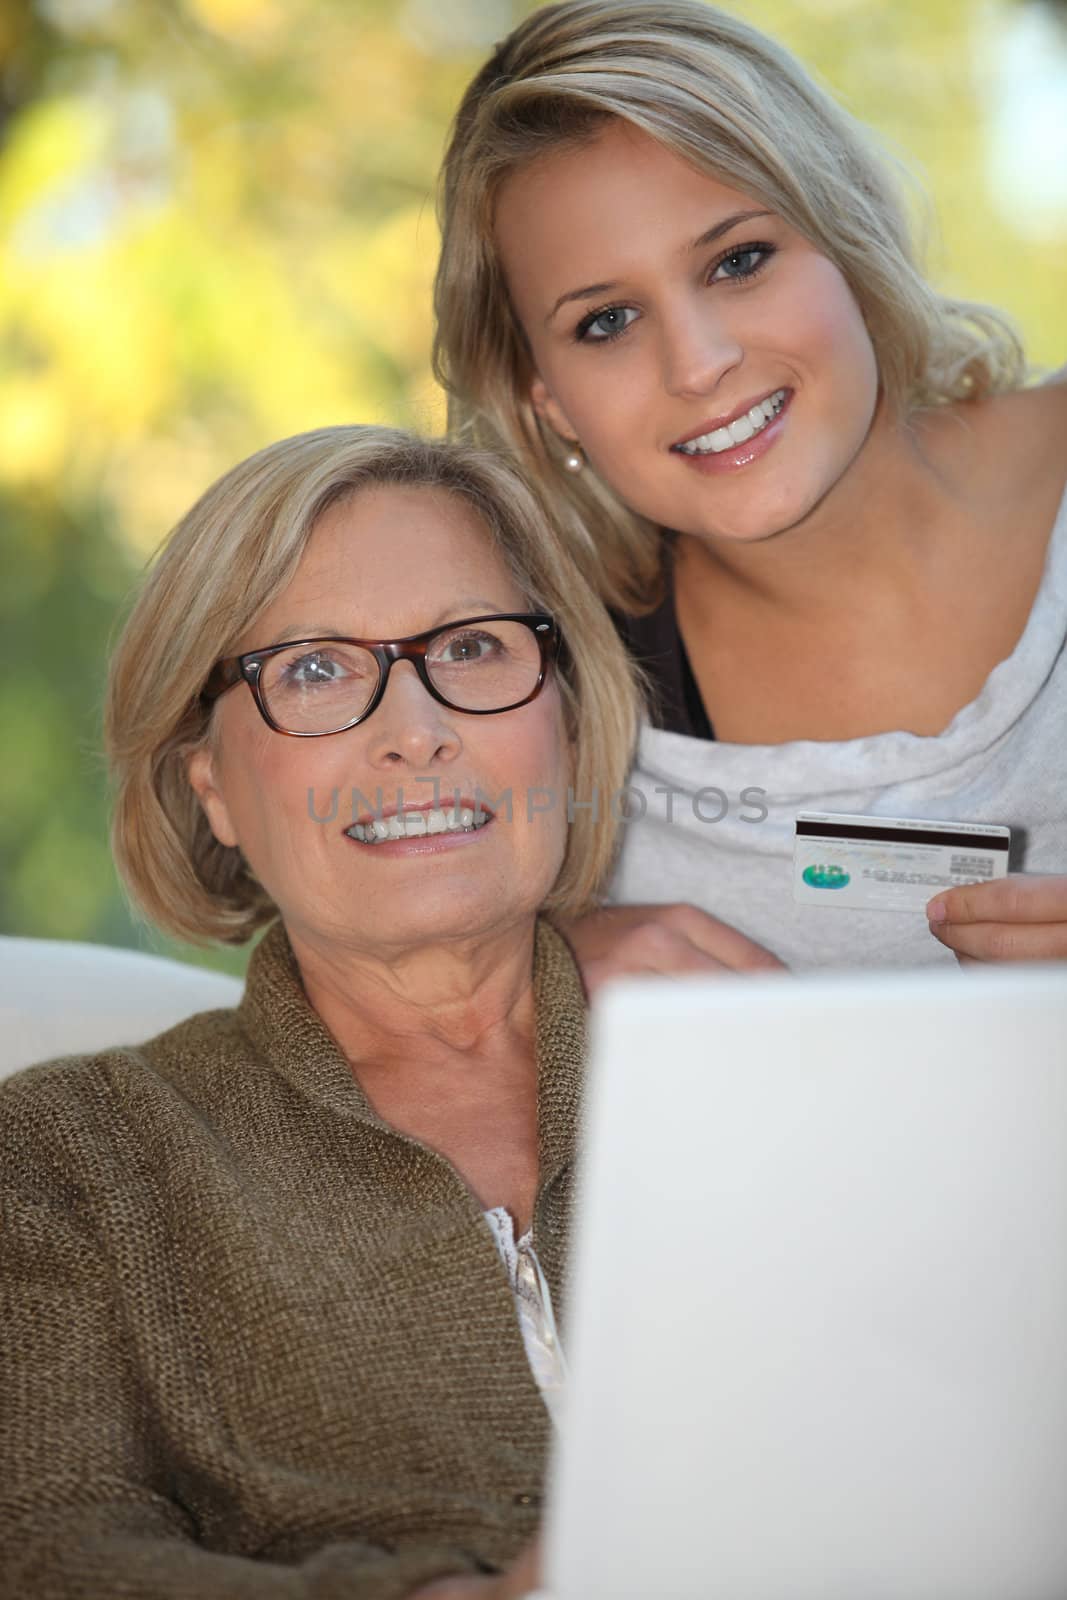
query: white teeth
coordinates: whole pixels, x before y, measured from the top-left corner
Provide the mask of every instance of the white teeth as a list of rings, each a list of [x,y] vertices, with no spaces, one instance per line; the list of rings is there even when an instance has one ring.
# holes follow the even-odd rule
[[[436,807],[423,811],[414,811],[397,813],[387,818],[378,818],[365,824],[354,824],[346,830],[348,835],[359,842],[371,844],[390,839],[411,838],[448,832],[472,832],[485,825],[491,819],[488,812],[467,807],[445,809]]]
[[[784,405],[787,391],[782,388],[727,425],[673,447],[677,451],[690,455],[713,453],[719,453],[748,441],[764,428],[781,410]]]

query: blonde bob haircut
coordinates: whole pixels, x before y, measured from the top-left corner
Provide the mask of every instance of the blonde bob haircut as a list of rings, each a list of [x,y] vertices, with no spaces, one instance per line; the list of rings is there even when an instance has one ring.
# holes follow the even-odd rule
[[[659,592],[658,530],[628,510],[591,471],[570,475],[560,468],[566,447],[534,413],[528,394],[533,370],[526,341],[511,307],[493,242],[494,200],[506,178],[554,149],[588,142],[611,119],[629,123],[707,174],[761,201],[805,237],[841,270],[866,320],[886,398],[897,415],[1019,387],[1027,377],[1022,349],[1007,320],[993,309],[939,295],[922,277],[895,174],[866,129],[833,101],[789,52],[749,25],[699,0],[568,0],[536,10],[506,38],[470,84],[458,110],[444,164],[439,204],[443,244],[436,284],[436,371],[450,396],[450,425],[457,436],[517,454],[607,603],[635,613],[649,609]]]
[[[545,908],[566,917],[592,905],[613,860],[619,795],[625,786],[640,709],[635,675],[605,609],[581,577],[519,475],[506,463],[469,447],[372,426],[342,426],[310,432],[273,444],[232,469],[208,489],[166,540],[133,607],[112,659],[106,696],[105,741],[115,789],[112,844],[118,868],[133,902],[160,928],[194,942],[242,943],[278,912],[238,851],[217,842],[187,778],[187,756],[212,735],[211,709],[200,696],[215,661],[236,652],[240,641],[293,575],[317,522],[328,507],[370,487],[389,485],[438,489],[472,508],[532,607],[555,615],[564,639],[557,672],[571,754],[571,784],[577,801],[597,800],[596,810],[574,807],[562,869]]]

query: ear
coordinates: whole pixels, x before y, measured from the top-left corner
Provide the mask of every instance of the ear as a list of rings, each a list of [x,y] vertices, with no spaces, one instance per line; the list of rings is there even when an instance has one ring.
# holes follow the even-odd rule
[[[538,375],[533,378],[530,385],[530,398],[535,414],[553,430],[567,444],[577,444],[577,433],[559,404],[551,394],[542,378]]]
[[[188,780],[202,807],[212,832],[220,844],[229,847],[238,845],[237,834],[217,776],[215,758],[209,739],[189,753],[185,760]]]

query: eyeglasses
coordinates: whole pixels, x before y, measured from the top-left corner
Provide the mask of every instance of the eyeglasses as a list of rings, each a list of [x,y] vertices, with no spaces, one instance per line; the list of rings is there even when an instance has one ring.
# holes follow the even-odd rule
[[[399,660],[410,661],[430,696],[451,709],[475,715],[492,714],[517,708],[537,697],[560,648],[560,633],[552,616],[542,613],[474,617],[397,640],[368,640],[332,637],[291,641],[219,660],[209,676],[200,699],[208,705],[243,679],[248,684],[263,720],[275,731],[294,737],[317,737],[346,731],[371,716],[383,697],[392,665]]]

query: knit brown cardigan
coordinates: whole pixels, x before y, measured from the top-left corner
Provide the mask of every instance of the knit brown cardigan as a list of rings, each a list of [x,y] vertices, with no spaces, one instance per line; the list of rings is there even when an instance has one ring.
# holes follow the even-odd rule
[[[377,1118],[305,994],[283,929],[276,923],[254,954],[241,1007],[194,1017],[147,1044],[30,1068],[0,1086],[0,1598],[12,1600],[396,1600],[438,1575],[503,1567],[535,1530],[550,1426],[527,1361],[509,1283],[479,1203],[447,1160]],[[542,921],[537,928],[535,966],[540,1170],[533,1237],[559,1312],[585,1036],[582,988],[566,944]]]

